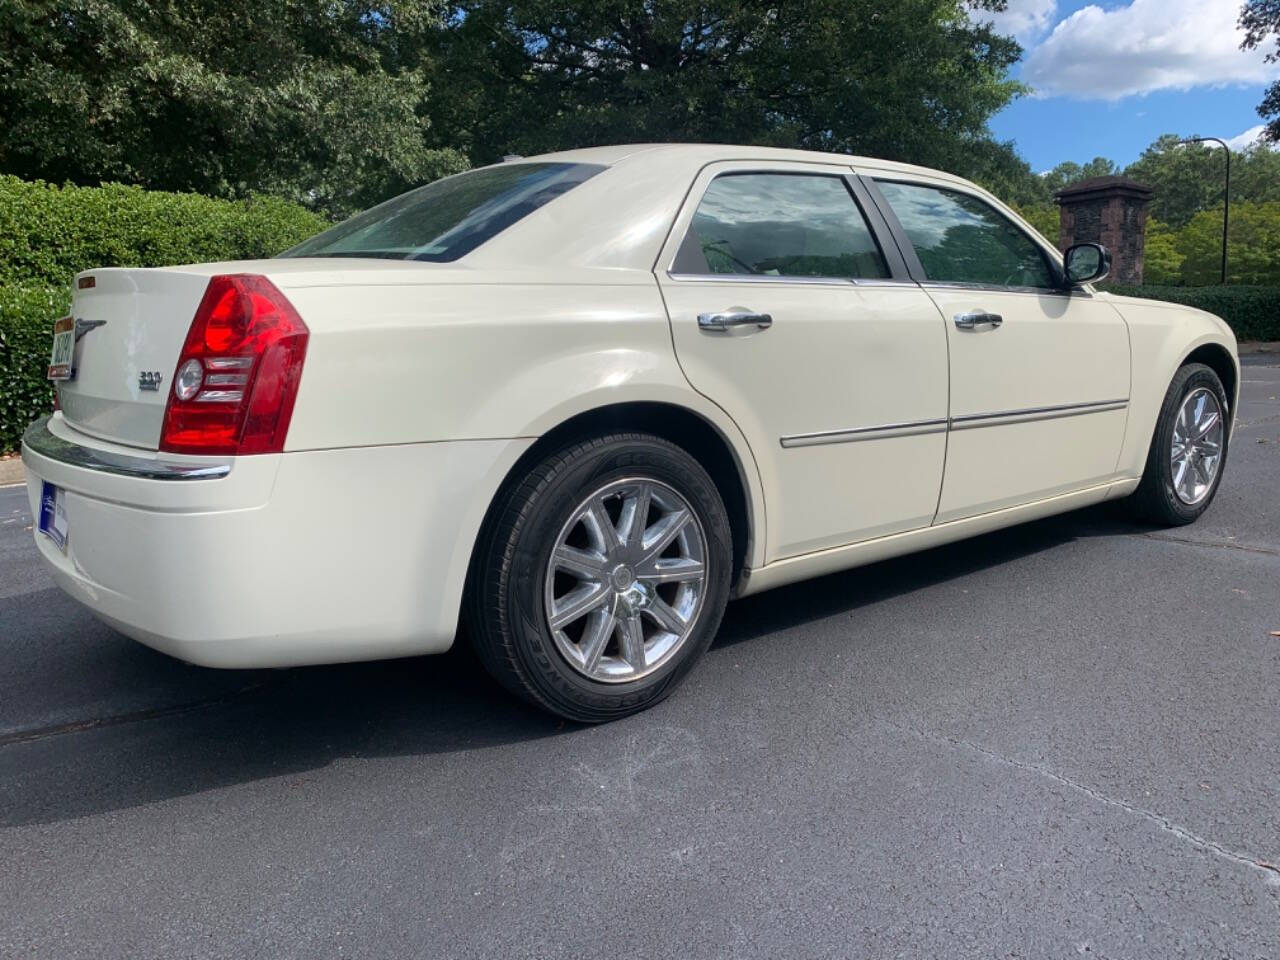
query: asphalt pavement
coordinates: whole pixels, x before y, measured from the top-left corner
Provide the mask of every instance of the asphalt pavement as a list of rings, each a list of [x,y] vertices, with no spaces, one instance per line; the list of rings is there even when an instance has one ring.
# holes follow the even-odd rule
[[[1173,531],[1141,527],[1107,505],[749,598],[731,605],[720,638],[688,681],[669,701],[640,716],[594,729],[559,723],[505,696],[462,654],[387,663],[249,673],[206,671],[155,654],[104,627],[59,592],[38,564],[24,491],[0,488],[0,958],[298,957],[691,958],[732,957],[1280,957],[1280,636],[1280,455],[1280,360],[1249,357],[1234,443],[1218,499],[1198,524]]]

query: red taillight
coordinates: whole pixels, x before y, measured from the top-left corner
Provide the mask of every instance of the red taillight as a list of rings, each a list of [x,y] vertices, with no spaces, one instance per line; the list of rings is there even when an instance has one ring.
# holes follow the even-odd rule
[[[175,453],[234,455],[282,452],[300,380],[309,335],[308,328],[285,297],[266,277],[245,274],[213,276],[195,315],[177,365],[165,413],[159,449]]]

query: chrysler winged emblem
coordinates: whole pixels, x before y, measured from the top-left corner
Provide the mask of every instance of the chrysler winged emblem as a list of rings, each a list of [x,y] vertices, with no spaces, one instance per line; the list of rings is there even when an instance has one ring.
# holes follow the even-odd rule
[[[88,320],[77,318],[75,321],[75,334],[74,338],[75,342],[79,342],[82,337],[93,330],[106,324],[106,320],[99,319],[93,320]]]

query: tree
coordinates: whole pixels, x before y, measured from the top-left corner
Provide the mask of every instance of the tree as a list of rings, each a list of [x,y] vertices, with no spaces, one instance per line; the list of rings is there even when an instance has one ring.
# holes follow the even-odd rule
[[[512,152],[526,154],[573,146],[634,141],[721,141],[867,153],[969,173],[990,157],[975,157],[974,146],[988,144],[987,119],[1023,90],[1007,73],[1021,51],[1016,42],[969,18],[970,5],[958,0],[787,0],[513,0],[460,0],[435,47],[431,77],[435,94],[429,143],[460,146],[480,163]],[[982,0],[972,6],[995,9],[1004,3]]]
[[[1228,282],[1242,284],[1280,285],[1280,202],[1260,203],[1232,203],[1230,236],[1228,246]],[[1217,282],[1219,278],[1222,234],[1221,229],[1222,217],[1221,208],[1197,213],[1178,234],[1175,241],[1178,252],[1184,258],[1179,271],[1182,282],[1189,285],[1205,285]]]
[[[1225,178],[1225,158],[1220,148],[1194,143],[1180,145],[1178,135],[1166,134],[1159,138],[1125,171],[1126,175],[1152,188],[1154,192],[1150,210],[1150,215],[1176,229],[1185,226],[1195,214],[1215,206],[1221,209]]]
[[[1096,177],[1114,175],[1117,171],[1115,164],[1108,158],[1096,157],[1082,165],[1072,161],[1064,161],[1042,176],[1042,181],[1046,192],[1050,197],[1059,190],[1084,180]]]
[[[111,180],[164,189],[233,197],[260,190],[280,194],[332,213],[346,212],[463,166],[456,151],[427,148],[422,107],[428,88],[420,60],[423,43],[440,24],[440,3],[405,0],[335,0],[325,3],[290,0],[199,0],[152,2],[141,0],[0,0],[0,170],[24,177],[89,184]]]
[[[1148,219],[1145,237],[1144,264],[1144,283],[1155,285],[1181,284],[1182,280],[1181,268],[1186,256],[1177,249],[1179,235],[1159,220]]]
[[[1241,11],[1239,25],[1245,32],[1245,37],[1241,45],[1242,49],[1251,50],[1265,43],[1267,38],[1274,35],[1276,39],[1276,51],[1266,54],[1267,62],[1280,62],[1280,0],[1246,0]],[[1280,80],[1268,87],[1258,108],[1259,115],[1268,122],[1263,135],[1272,143],[1280,143]]]

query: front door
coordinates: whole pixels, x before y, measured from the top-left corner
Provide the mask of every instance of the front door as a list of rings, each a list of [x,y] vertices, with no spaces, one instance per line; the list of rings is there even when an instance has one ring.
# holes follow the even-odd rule
[[[908,277],[898,251],[882,252],[855,197],[858,188],[847,167],[804,163],[743,163],[714,164],[699,176],[659,263],[658,278],[669,313],[678,361],[692,385],[730,414],[748,439],[762,476],[766,503],[766,556],[769,561],[930,525],[936,509],[945,453],[947,405],[947,341],[943,320],[929,297]]]
[[[877,180],[878,206],[886,203],[898,223],[911,266],[945,318],[950,357],[950,432],[943,487],[936,522],[942,523],[1101,484],[1113,479],[1125,431],[1130,379],[1130,350],[1126,324],[1117,311],[1085,290],[1064,291],[1058,266],[1028,233],[978,194],[924,182]]]

